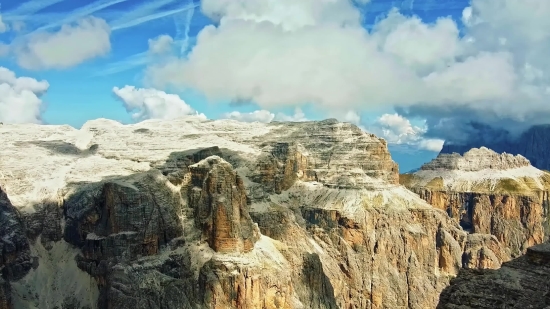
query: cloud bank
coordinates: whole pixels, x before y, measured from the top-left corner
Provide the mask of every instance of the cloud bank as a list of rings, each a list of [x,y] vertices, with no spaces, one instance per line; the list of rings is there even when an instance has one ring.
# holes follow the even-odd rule
[[[27,77],[17,77],[14,72],[4,67],[0,67],[0,122],[7,123],[41,123],[41,115],[43,103],[41,96],[46,93],[49,87],[49,83],[45,80],[39,81],[35,79]]]
[[[417,17],[407,17],[393,9],[369,31],[362,27],[359,10],[347,0],[294,1],[244,0],[206,0],[201,2],[203,12],[218,23],[204,28],[198,35],[196,45],[186,57],[150,65],[147,71],[148,81],[159,87],[172,86],[197,89],[213,100],[222,99],[249,100],[267,110],[284,106],[298,106],[305,103],[315,104],[329,115],[340,110],[375,111],[383,107],[394,106],[401,116],[426,119],[426,130],[417,134],[423,134],[432,139],[423,142],[425,147],[436,149],[441,140],[466,134],[470,123],[483,123],[491,126],[524,129],[526,123],[531,124],[548,122],[550,114],[550,58],[546,56],[550,46],[550,2],[543,0],[471,0],[471,6],[463,11],[464,28],[461,34],[455,21],[445,16],[428,25]]]

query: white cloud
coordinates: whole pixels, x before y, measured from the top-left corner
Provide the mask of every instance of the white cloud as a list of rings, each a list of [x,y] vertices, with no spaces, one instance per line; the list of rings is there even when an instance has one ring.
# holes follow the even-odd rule
[[[516,119],[549,119],[550,59],[547,55],[550,45],[550,0],[473,0],[463,14],[465,38],[461,38],[456,23],[449,18],[440,18],[432,24],[423,23],[418,17],[406,17],[393,10],[369,32],[360,26],[360,13],[346,0],[299,1],[285,0],[206,0],[201,2],[203,12],[220,23],[216,26],[207,26],[199,33],[196,45],[186,58],[176,58],[150,66],[147,72],[148,81],[158,86],[192,87],[204,93],[211,99],[247,99],[268,110],[285,106],[299,106],[305,103],[313,103],[330,115],[340,110],[373,111],[390,106],[408,107],[422,105],[426,114],[434,107],[446,109],[459,108]]]
[[[275,118],[275,120],[279,121],[288,122],[299,122],[308,121],[308,120],[302,110],[298,107],[296,107],[293,115],[288,115],[284,113],[279,112]]]
[[[446,18],[440,18],[433,24],[425,24],[417,16],[407,17],[399,13],[396,9],[392,9],[386,18],[376,25],[375,29],[374,36],[379,38],[381,47],[384,52],[394,55],[406,65],[415,69],[421,74],[443,68],[448,64],[452,63],[457,55],[461,54],[461,47],[458,39],[459,31],[457,25],[452,19]]]
[[[10,45],[0,42],[0,57],[3,57],[9,55],[10,51]]]
[[[16,77],[14,72],[4,67],[0,67],[0,121],[6,123],[41,123],[40,117],[43,103],[40,97],[48,90],[50,84],[46,81],[41,81],[28,77]]]
[[[54,33],[46,32],[36,32],[23,39],[23,41],[15,42],[14,51],[18,64],[22,67],[28,69],[49,69],[53,68],[62,69],[77,65],[89,59],[105,55],[111,50],[110,37],[110,29],[106,22],[102,19],[93,17],[90,17],[79,20],[76,24],[64,24],[59,31]]]
[[[246,113],[242,113],[237,111],[232,112],[223,114],[221,118],[232,119],[244,122],[256,122],[269,123],[275,118],[274,114],[266,110],[258,110]]]
[[[357,112],[350,110],[344,115],[343,120],[343,121],[358,125],[361,121],[361,117],[360,116]]]
[[[397,114],[384,114],[378,118],[375,123],[368,128],[369,131],[377,135],[386,139],[391,144],[405,144],[414,146],[418,148],[433,151],[440,151],[443,145],[444,141],[439,139],[427,139],[422,136],[428,128],[424,127],[414,126],[409,119]]]
[[[443,147],[444,141],[440,139],[422,139],[418,144],[419,148],[435,152],[437,152],[441,151],[442,147]]]
[[[155,119],[172,119],[182,117],[188,115],[198,115],[198,113],[194,110],[177,95],[164,92],[156,89],[146,88],[138,88],[127,85],[122,88],[114,87],[113,92],[118,99],[123,103],[127,111],[132,113],[132,117],[136,120]],[[199,116],[206,118],[203,114],[200,114]]]
[[[239,112],[235,111],[228,113],[223,114],[221,118],[232,119],[245,122],[252,122],[256,121],[266,123],[273,121],[290,122],[299,122],[308,121],[303,111],[299,107],[295,107],[294,114],[290,115],[280,112],[276,115],[267,110],[257,110],[252,112],[244,113]]]
[[[335,24],[337,25],[346,24],[359,25],[360,19],[360,14],[348,0],[302,0],[300,1],[290,0],[202,0],[201,5],[203,13],[215,20],[242,20],[257,23],[267,22],[281,27],[285,30],[292,30],[306,26],[313,26],[323,23]]]
[[[172,37],[168,35],[164,34],[157,37],[153,39],[149,39],[148,42],[149,48],[149,52],[153,53],[154,54],[161,54],[169,52],[172,49],[174,41]]]

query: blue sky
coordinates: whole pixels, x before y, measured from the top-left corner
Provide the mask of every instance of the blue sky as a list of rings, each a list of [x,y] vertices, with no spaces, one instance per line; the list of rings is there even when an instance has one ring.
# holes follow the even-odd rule
[[[515,86],[515,76],[525,72],[525,64],[517,61],[522,54],[518,48],[505,50],[513,59],[502,53],[503,46],[482,38],[494,35],[509,43],[525,44],[525,33],[515,33],[509,37],[497,31],[508,19],[520,24],[523,18],[529,27],[541,26],[526,18],[531,11],[517,12],[518,0],[434,0],[355,0],[352,4],[347,0],[284,0],[277,2],[266,0],[143,1],[139,0],[36,0],[28,1],[0,0],[0,65],[20,77],[48,82],[28,89],[37,95],[29,105],[40,109],[30,116],[19,110],[18,118],[12,112],[22,96],[22,88],[1,75],[0,80],[14,89],[0,104],[0,120],[7,122],[41,121],[50,124],[68,124],[78,128],[88,120],[102,117],[129,123],[152,117],[163,118],[185,114],[202,113],[210,119],[233,118],[248,121],[319,119],[333,117],[352,122],[388,140],[402,170],[407,170],[435,156],[444,138],[437,135],[437,120],[451,118],[455,107],[473,109],[471,115],[484,114],[490,103],[517,100],[518,94],[504,90]],[[526,43],[542,49],[539,36]],[[532,12],[547,10],[547,5],[534,5]],[[511,62],[514,76],[508,78],[508,66]],[[540,72],[549,68],[540,63]],[[538,65],[535,58],[527,63]],[[425,112],[432,107],[437,113]],[[394,113],[396,109],[409,112]]]

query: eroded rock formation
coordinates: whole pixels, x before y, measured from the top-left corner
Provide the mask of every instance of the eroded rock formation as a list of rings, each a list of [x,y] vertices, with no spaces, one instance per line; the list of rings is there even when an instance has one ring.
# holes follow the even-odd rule
[[[548,155],[548,145],[550,145],[550,125],[535,125],[528,129],[519,136],[513,136],[508,131],[495,129],[488,127],[479,126],[479,123],[477,126],[480,131],[476,136],[471,136],[470,140],[459,142],[445,143],[440,153],[448,154],[455,153],[463,154],[473,148],[479,148],[484,146],[499,153],[519,154],[528,159],[532,165],[542,170],[550,170],[550,158]]]
[[[457,278],[451,280],[451,285],[442,292],[437,309],[464,309],[523,308],[542,309],[550,307],[550,296],[548,292],[550,288],[550,243],[544,243],[526,249],[526,255],[505,263],[497,270],[480,270],[466,269],[461,271]]]
[[[435,159],[414,173],[401,175],[401,182],[433,206],[446,211],[450,217],[459,221],[463,228],[473,233],[492,234],[509,249],[511,256],[516,257],[524,253],[527,248],[545,241],[550,230],[548,226],[550,174],[537,169],[530,165],[528,160],[519,155],[500,154],[483,147],[479,149],[473,149],[463,155],[456,154],[441,154]]]
[[[352,125],[331,120],[300,123],[245,124],[233,121],[207,121],[194,117],[170,121],[148,121],[128,127],[106,119],[87,122],[80,131],[67,127],[4,126],[0,129],[9,132],[6,147],[0,150],[0,158],[4,164],[0,180],[18,211],[31,228],[20,233],[28,242],[35,269],[22,276],[0,282],[0,305],[22,308],[100,308],[141,309],[164,308],[268,309],[385,308],[435,308],[441,291],[462,267],[497,268],[510,257],[497,238],[489,235],[467,233],[443,211],[433,207],[398,184],[398,170],[382,140]],[[44,290],[31,282],[46,282],[53,288]]]

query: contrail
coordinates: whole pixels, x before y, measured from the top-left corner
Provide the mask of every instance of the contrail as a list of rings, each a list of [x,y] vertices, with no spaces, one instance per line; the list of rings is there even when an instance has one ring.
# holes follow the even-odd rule
[[[193,6],[193,9],[188,10],[182,18],[178,15],[174,16],[174,20],[176,31],[176,40],[180,45],[180,56],[185,56],[187,51],[189,47],[189,38],[190,40],[189,34],[190,28],[195,11]]]
[[[111,28],[113,31],[127,28],[136,26],[149,21],[165,17],[195,8],[199,6],[199,4],[193,4],[195,5],[180,8],[171,10],[170,11],[160,12],[141,17],[131,21],[121,24],[117,25],[113,25]]]
[[[36,29],[36,31],[40,31],[49,29],[63,25],[74,21],[79,18],[84,17],[103,9],[114,5],[120,3],[128,1],[129,0],[109,0],[107,1],[102,1],[99,3],[93,3],[74,11],[72,15],[64,19],[57,21]]]
[[[144,4],[140,5],[136,8],[131,10],[124,14],[120,14],[119,16],[123,16],[111,21],[110,24],[117,25],[124,24],[132,21],[136,19],[141,17],[146,16],[155,12],[160,8],[175,1],[175,0],[156,0],[158,1],[147,2]]]
[[[133,68],[145,65],[148,63],[148,52],[143,52],[141,53],[135,54],[128,57],[123,60],[112,63],[108,65],[105,69],[100,71],[96,71],[92,76],[96,77],[99,76],[105,76],[122,72],[133,69]]]
[[[42,1],[30,1],[26,2],[11,10],[4,13],[4,14],[9,16],[16,15],[30,15],[52,5],[65,1],[66,0],[46,0]]]

